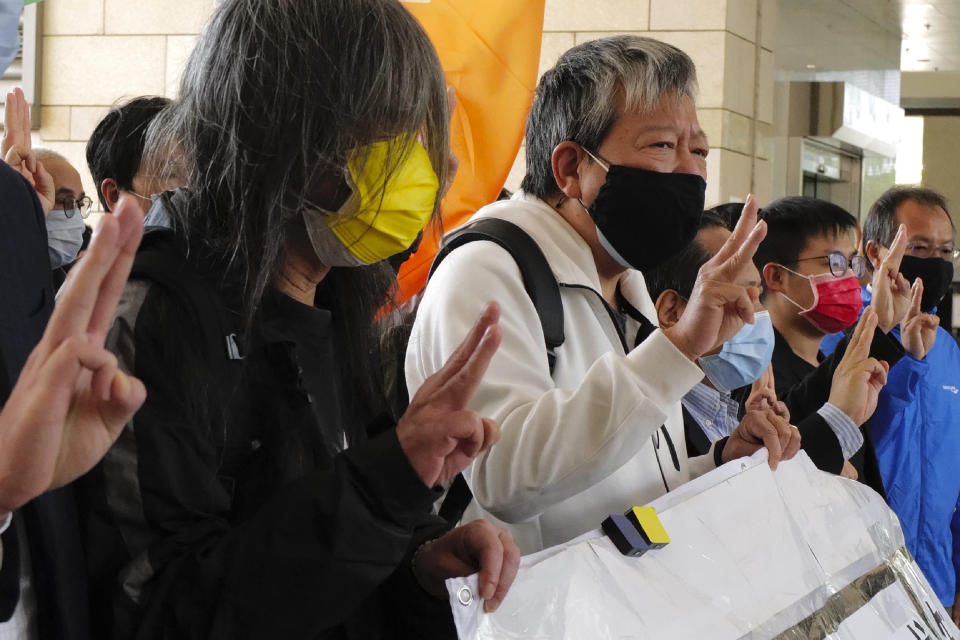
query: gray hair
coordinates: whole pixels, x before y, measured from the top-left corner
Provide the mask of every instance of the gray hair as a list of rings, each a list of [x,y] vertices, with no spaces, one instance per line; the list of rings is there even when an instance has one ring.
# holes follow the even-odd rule
[[[543,198],[558,193],[551,162],[552,151],[560,142],[571,140],[595,151],[618,118],[625,112],[646,112],[653,108],[663,95],[686,96],[695,101],[697,89],[695,66],[689,56],[674,46],[649,38],[627,35],[619,35],[583,43],[565,52],[554,67],[543,75],[538,85],[526,127],[526,173],[521,186],[525,191]]]
[[[61,154],[51,149],[45,148],[34,148],[33,151],[36,159],[42,162],[44,160],[52,158],[61,160],[69,164],[69,161]]]
[[[878,198],[871,207],[864,223],[863,234],[863,249],[865,253],[867,241],[871,241],[883,247],[889,247],[895,237],[898,226],[896,215],[898,207],[905,201],[911,200],[930,208],[939,207],[943,209],[955,230],[954,224],[947,207],[947,202],[944,196],[932,189],[918,186],[896,186],[889,189]]]
[[[374,142],[395,140],[384,167],[375,167],[382,189],[411,148],[411,135],[421,138],[441,184],[446,184],[449,149],[446,85],[438,56],[418,21],[396,0],[227,0],[220,5],[198,41],[183,74],[178,98],[152,122],[148,136],[148,173],[190,187],[194,205],[173,211],[173,227],[187,239],[187,248],[217,260],[241,287],[243,309],[250,316],[275,276],[290,233],[304,232],[301,214],[305,208],[336,209],[343,188],[348,154]]]

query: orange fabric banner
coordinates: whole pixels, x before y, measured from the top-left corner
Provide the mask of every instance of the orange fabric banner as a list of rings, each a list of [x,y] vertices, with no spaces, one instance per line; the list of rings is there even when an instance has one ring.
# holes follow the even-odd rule
[[[521,144],[525,122],[536,84],[544,14],[544,0],[403,0],[404,6],[418,18],[437,50],[449,84],[455,88],[457,101],[451,123],[451,145],[459,160],[457,175],[442,204],[442,218],[445,231],[458,227],[481,207],[495,200],[503,186]],[[399,274],[401,303],[422,290],[440,239],[427,228],[419,250],[402,267]]]

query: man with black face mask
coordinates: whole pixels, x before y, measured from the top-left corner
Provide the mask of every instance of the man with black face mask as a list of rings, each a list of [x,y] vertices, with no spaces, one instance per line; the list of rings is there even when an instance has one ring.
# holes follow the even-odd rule
[[[540,314],[511,253],[493,242],[473,242],[450,252],[436,268],[419,307],[406,358],[407,383],[412,393],[439,367],[468,327],[467,319],[491,299],[501,304],[502,342],[470,406],[501,423],[502,442],[479,457],[464,475],[475,498],[467,511],[505,521],[525,554],[563,542],[598,526],[606,515],[648,502],[718,464],[768,446],[773,467],[796,440],[795,429],[787,424],[763,429],[739,428],[700,458],[687,458],[680,400],[704,376],[696,362],[753,321],[758,289],[744,285],[742,275],[766,229],[756,218],[757,203],[750,197],[737,230],[701,269],[682,319],[670,328],[655,329],[656,313],[641,274],[679,252],[695,235],[703,211],[708,144],[695,116],[695,70],[689,57],[671,45],[635,36],[614,36],[571,48],[540,81],[526,128],[526,177],[513,198],[484,207],[473,220],[501,220],[518,226],[540,249],[559,288],[564,339],[559,347],[548,351]]]
[[[956,253],[955,230],[943,196],[928,188],[896,187],[887,191],[873,204],[864,225],[865,254],[874,269],[879,269],[900,225],[904,226],[908,245],[899,270],[911,285],[918,277],[922,282],[922,294],[913,300],[920,310],[922,323],[902,323],[890,332],[902,341],[922,343],[922,359],[909,355],[890,369],[888,386],[881,392],[872,425],[877,458],[890,506],[901,520],[907,546],[946,608],[953,607],[953,619],[960,624],[960,514],[960,472],[956,469],[960,454],[960,350],[952,336],[938,325],[938,318],[931,313],[950,290]],[[831,351],[834,342],[832,335],[825,340],[824,351]],[[866,304],[873,292],[865,287],[862,294]],[[913,393],[903,393],[903,389],[914,389]]]

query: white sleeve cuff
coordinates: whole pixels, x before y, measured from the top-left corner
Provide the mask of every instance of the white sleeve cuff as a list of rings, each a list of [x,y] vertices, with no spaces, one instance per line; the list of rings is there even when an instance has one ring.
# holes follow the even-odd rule
[[[841,447],[844,461],[848,461],[863,445],[864,439],[862,432],[853,420],[845,413],[834,405],[828,402],[821,407],[817,412],[827,423],[837,437]]]

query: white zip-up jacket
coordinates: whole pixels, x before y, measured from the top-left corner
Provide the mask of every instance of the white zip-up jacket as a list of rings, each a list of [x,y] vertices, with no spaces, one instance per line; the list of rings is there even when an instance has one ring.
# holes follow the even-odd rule
[[[515,223],[539,244],[561,288],[565,336],[551,377],[540,320],[522,282],[519,268],[506,250],[492,242],[474,241],[450,253],[433,274],[420,304],[408,347],[405,365],[408,388],[412,396],[428,376],[439,370],[470,330],[489,300],[501,305],[502,342],[468,408],[500,423],[501,441],[476,459],[464,473],[475,498],[464,517],[487,517],[509,528],[524,554],[558,544],[598,527],[606,516],[648,502],[714,466],[712,451],[701,458],[687,459],[680,398],[704,377],[702,371],[657,330],[633,349],[640,323],[628,318],[625,337],[632,350],[625,355],[622,340],[602,298],[598,273],[589,246],[544,200],[517,191],[511,200],[496,202],[480,210],[472,219],[495,217]],[[620,280],[621,295],[654,324],[657,316],[640,272],[630,271]],[[676,468],[660,425],[667,427],[679,462]]]

